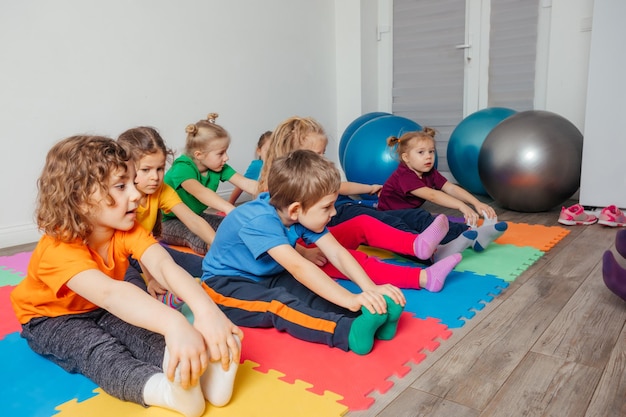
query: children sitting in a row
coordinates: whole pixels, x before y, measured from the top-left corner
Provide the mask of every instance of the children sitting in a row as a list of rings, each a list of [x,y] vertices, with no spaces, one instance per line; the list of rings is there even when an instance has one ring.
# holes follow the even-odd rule
[[[366,355],[378,340],[392,339],[406,301],[398,286],[439,291],[467,245],[458,245],[444,258],[436,254],[449,246],[439,244],[449,233],[450,225],[445,216],[436,216],[419,230],[394,228],[369,215],[381,211],[358,212],[347,208],[339,222],[335,205],[339,193],[354,193],[361,189],[379,191],[377,186],[341,182],[337,168],[322,156],[328,139],[313,119],[292,118],[277,127],[270,140],[267,161],[262,170],[259,197],[236,208],[215,193],[221,181],[229,181],[252,195],[257,192],[257,181],[241,176],[226,164],[230,136],[211,116],[187,127],[186,154],[175,160],[171,170],[163,174],[169,151],[154,128],[140,127],[122,133],[118,143],[108,138],[86,136],[68,138],[51,148],[39,184],[38,224],[45,233],[34,252],[27,275],[10,296],[24,335],[32,349],[72,372],[83,373],[115,397],[141,404],[170,408],[190,417],[202,414],[206,399],[214,405],[224,405],[230,399],[240,353],[241,327],[274,327],[303,339]],[[436,262],[428,268],[387,264],[354,250],[363,243],[426,260],[434,257]],[[172,244],[189,246],[201,254],[209,249],[202,263],[202,285],[198,285],[191,276],[199,276],[198,263],[202,258],[160,246],[148,232],[158,233],[158,212],[164,212],[161,239]],[[154,296],[183,298],[194,314],[193,326],[180,313],[155,300]],[[353,295],[330,277],[354,280],[362,292]],[[148,294],[123,279],[139,278],[140,270],[147,281]],[[456,237],[472,241],[481,233],[463,229]],[[485,241],[473,244],[474,249],[484,248],[498,234],[492,231]],[[226,213],[226,217],[203,213],[209,206]]]

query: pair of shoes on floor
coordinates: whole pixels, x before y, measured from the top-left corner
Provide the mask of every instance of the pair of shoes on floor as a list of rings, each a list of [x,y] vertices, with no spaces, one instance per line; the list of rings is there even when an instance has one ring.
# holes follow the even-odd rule
[[[602,210],[599,216],[598,223],[606,226],[615,227],[621,227],[626,226],[626,215],[618,208],[614,205],[611,205],[602,209]]]
[[[592,214],[585,212],[584,208],[580,204],[576,204],[569,207],[562,207],[559,217],[558,222],[562,224],[570,226],[575,225],[590,225],[595,223],[598,221],[598,217]]]

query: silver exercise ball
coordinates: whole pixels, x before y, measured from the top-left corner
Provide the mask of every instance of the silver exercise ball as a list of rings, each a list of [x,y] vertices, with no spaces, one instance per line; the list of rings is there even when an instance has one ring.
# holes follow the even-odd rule
[[[547,211],[562,203],[574,194],[580,186],[583,136],[576,126],[561,116],[547,111],[523,111],[508,117],[491,130],[481,147],[478,159],[478,169],[480,178],[487,193],[502,207],[521,212],[536,212]]]

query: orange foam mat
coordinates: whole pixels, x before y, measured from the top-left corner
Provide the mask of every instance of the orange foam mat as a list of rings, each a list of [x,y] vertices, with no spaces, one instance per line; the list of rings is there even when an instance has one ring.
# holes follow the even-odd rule
[[[507,222],[508,227],[505,233],[499,238],[494,241],[501,245],[509,244],[520,246],[530,246],[542,251],[547,252],[571,232],[562,227],[558,226],[531,225],[523,223],[517,223]]]
[[[232,400],[227,406],[219,408],[212,406],[208,403],[203,416],[218,417],[264,417],[268,416],[283,417],[294,417],[343,416],[348,410],[347,406],[337,403],[342,397],[327,391],[321,396],[308,391],[311,385],[298,380],[292,384],[279,380],[285,375],[272,370],[266,373],[259,372],[251,369],[259,365],[250,361],[245,361],[239,368]],[[73,400],[57,406],[58,413],[54,417],[112,417],[181,417],[181,414],[160,407],[150,407],[146,408],[134,403],[121,401],[96,388],[94,397],[80,402]]]

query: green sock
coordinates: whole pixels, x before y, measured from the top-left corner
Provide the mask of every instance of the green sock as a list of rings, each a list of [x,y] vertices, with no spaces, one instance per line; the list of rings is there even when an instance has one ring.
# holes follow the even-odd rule
[[[391,340],[395,336],[397,329],[399,319],[403,311],[403,307],[395,302],[389,297],[385,295],[384,297],[387,303],[387,319],[385,323],[381,326],[380,326],[376,332],[375,337],[380,340]]]
[[[360,355],[364,355],[368,353],[372,350],[374,341],[374,336],[379,327],[383,325],[387,320],[387,314],[372,314],[366,307],[361,307],[362,314],[354,320],[349,332],[349,349]]]

